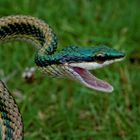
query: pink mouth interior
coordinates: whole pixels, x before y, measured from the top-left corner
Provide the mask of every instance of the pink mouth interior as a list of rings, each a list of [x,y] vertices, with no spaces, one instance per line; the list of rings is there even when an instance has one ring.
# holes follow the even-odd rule
[[[111,92],[113,91],[113,87],[111,85],[104,81],[99,79],[94,76],[88,71],[85,69],[77,67],[73,67],[73,69],[78,75],[79,73],[79,75],[82,79],[84,81],[81,81],[84,85],[90,88],[101,91],[106,92]]]

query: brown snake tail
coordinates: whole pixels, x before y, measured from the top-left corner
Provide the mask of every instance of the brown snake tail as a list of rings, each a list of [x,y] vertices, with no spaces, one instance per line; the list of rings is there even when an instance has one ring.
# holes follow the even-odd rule
[[[23,136],[23,129],[22,118],[17,105],[14,99],[11,94],[7,89],[3,82],[1,80],[0,83],[0,129],[2,140],[21,140]]]

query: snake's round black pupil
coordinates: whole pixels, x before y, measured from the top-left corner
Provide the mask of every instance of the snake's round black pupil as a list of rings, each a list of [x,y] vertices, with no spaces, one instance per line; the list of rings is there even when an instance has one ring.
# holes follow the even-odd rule
[[[102,53],[98,53],[100,54],[97,54],[95,58],[98,63],[103,63],[106,59],[105,55]]]

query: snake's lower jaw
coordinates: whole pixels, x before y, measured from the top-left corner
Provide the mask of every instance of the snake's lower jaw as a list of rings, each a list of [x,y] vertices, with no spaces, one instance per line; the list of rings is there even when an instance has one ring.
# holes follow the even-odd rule
[[[113,91],[113,87],[108,83],[104,81],[99,79],[94,76],[87,70],[82,68],[76,67],[67,67],[69,75],[74,79],[77,81],[78,81],[87,87],[89,87],[89,88],[104,92],[111,92]]]

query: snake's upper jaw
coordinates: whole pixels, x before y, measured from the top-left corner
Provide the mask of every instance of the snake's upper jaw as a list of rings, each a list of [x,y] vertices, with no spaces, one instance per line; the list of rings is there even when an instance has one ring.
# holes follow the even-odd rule
[[[93,75],[91,74],[89,70],[91,70],[95,69],[100,68],[113,63],[113,62],[120,61],[124,59],[124,55],[123,53],[119,56],[121,57],[117,57],[114,59],[107,60],[102,63],[94,62],[90,62],[74,63],[69,63],[68,67],[66,68],[68,68],[68,72],[71,77],[76,80],[88,87],[93,89],[105,92],[111,92],[113,91],[113,87],[108,83],[105,81],[101,80],[97,78]]]
[[[78,81],[87,87],[100,91],[107,92],[111,92],[113,91],[113,87],[108,83],[104,81],[99,79],[94,76],[87,70],[83,68],[75,67],[66,67],[70,70],[68,70],[71,77],[77,81]]]

